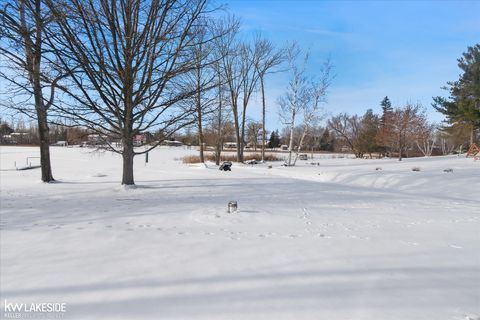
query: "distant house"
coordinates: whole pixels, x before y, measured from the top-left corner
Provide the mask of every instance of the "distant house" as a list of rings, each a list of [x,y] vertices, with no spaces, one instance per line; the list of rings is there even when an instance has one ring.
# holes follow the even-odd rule
[[[179,141],[171,140],[166,140],[162,142],[161,145],[170,146],[174,146],[176,147],[183,146],[183,143]]]
[[[108,142],[108,138],[106,135],[94,134],[89,134],[87,137],[87,144],[90,145],[102,145],[106,143],[107,140]]]
[[[66,146],[68,145],[67,141],[58,141],[55,143],[51,145],[53,146]]]
[[[17,144],[28,143],[30,139],[31,138],[29,133],[13,132],[13,133],[5,135],[2,136],[2,143],[9,144]]]
[[[262,141],[258,140],[256,144],[251,142],[246,145],[246,148],[261,149],[262,147]],[[265,141],[264,144],[266,148],[268,145],[268,141]]]
[[[134,146],[140,146],[146,143],[147,139],[145,134],[138,134],[134,136],[133,139]]]
[[[235,142],[226,142],[223,144],[223,148],[226,149],[236,149],[237,147],[237,143]]]

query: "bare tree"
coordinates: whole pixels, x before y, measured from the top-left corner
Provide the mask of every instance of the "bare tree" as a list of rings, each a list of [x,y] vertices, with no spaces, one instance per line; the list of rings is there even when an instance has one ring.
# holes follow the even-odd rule
[[[273,44],[269,40],[261,38],[260,36],[257,36],[255,43],[256,50],[258,54],[258,58],[256,61],[255,67],[257,71],[259,79],[262,101],[262,140],[261,161],[264,161],[265,153],[266,129],[265,130],[266,116],[266,108],[265,85],[265,79],[266,75],[272,72],[275,67],[279,65],[284,61],[285,55],[285,50],[281,49],[280,50],[276,50]]]
[[[251,120],[247,122],[247,138],[249,145],[253,146],[255,152],[256,150],[257,152],[258,141],[259,143],[259,137],[261,137],[262,129],[262,123],[254,120]]]
[[[48,113],[54,102],[56,85],[65,75],[53,69],[50,60],[49,47],[45,44],[46,30],[51,20],[50,14],[45,8],[42,0],[9,0],[1,3],[0,12],[0,57],[3,61],[0,76],[10,84],[6,97],[10,94],[11,99],[3,104],[20,112],[37,121],[40,149],[41,171],[41,178],[44,183],[54,181],[50,159]]]
[[[240,21],[234,17],[231,16],[224,19],[217,19],[212,25],[214,32],[221,35],[220,37],[216,37],[214,43],[214,49],[213,54],[215,58],[214,69],[217,78],[216,85],[216,102],[217,104],[215,122],[216,131],[215,148],[215,159],[216,165],[220,165],[221,154],[223,147],[225,132],[225,126],[228,116],[225,111],[229,105],[229,101],[233,101],[232,99],[228,99],[226,92],[228,92],[229,84],[232,84],[231,78],[232,74],[229,66],[231,51],[234,44],[235,38],[238,33]]]
[[[242,65],[239,56],[239,52],[242,46],[241,45],[236,38],[238,34],[231,33],[230,36],[220,38],[216,43],[217,49],[221,58],[219,66],[219,75],[221,75],[226,89],[230,106],[232,110],[235,130],[237,155],[237,161],[241,161],[242,154],[240,149],[243,144],[241,142],[239,111],[240,97],[243,86],[243,79],[241,76],[241,69]],[[232,16],[228,20],[233,24],[239,25],[239,20]]]
[[[302,123],[303,129],[294,160],[293,165],[295,165],[307,134],[314,128],[325,115],[321,107],[326,101],[327,90],[331,83],[332,78],[331,75],[331,65],[328,59],[324,64],[320,72],[320,76],[319,80],[310,83],[306,91],[305,101],[303,105],[302,113],[303,119]]]
[[[214,42],[207,40],[219,37],[230,31],[225,29],[214,28],[213,22],[203,18],[197,24],[194,34],[196,35],[195,44],[189,48],[191,57],[194,64],[194,69],[187,76],[189,82],[195,92],[194,96],[186,101],[187,105],[191,103],[195,106],[196,113],[195,115],[197,126],[198,142],[199,146],[200,162],[205,163],[204,153],[205,143],[203,132],[203,124],[204,118],[214,111],[217,98],[214,90],[217,86],[216,81],[222,80],[217,77],[216,67],[216,59],[220,58],[214,54]],[[215,34],[216,30],[219,33]]]
[[[246,111],[252,95],[255,91],[258,82],[259,74],[256,67],[259,57],[259,48],[253,44],[239,42],[234,35],[231,37],[225,38],[222,42],[218,44],[222,53],[221,68],[228,93],[230,106],[232,110],[236,136],[237,161],[243,162],[243,154],[245,141],[246,125]]]
[[[288,48],[286,54],[288,63],[292,73],[285,95],[278,99],[278,103],[280,107],[280,113],[279,115],[282,122],[290,128],[288,151],[289,151],[289,155],[287,164],[288,166],[292,165],[292,159],[294,131],[296,124],[297,116],[300,111],[305,108],[308,92],[307,86],[308,82],[307,76],[305,74],[305,70],[308,59],[308,54],[305,54],[300,64],[298,61],[301,52],[297,45],[294,44]]]
[[[415,140],[415,133],[419,125],[419,119],[423,117],[423,108],[419,105],[408,104],[402,108],[399,107],[395,108],[392,114],[391,125],[391,134],[387,142],[391,148],[398,151],[398,158],[401,162],[404,153],[411,146],[412,146]]]
[[[442,130],[437,130],[436,133],[436,141],[438,141],[438,143],[441,149],[442,155],[446,155],[450,154],[454,151],[457,146],[455,136],[449,133]]]
[[[343,140],[354,153],[356,157],[362,157],[363,153],[358,146],[358,142],[361,131],[361,121],[357,115],[350,116],[346,113],[342,113],[338,115],[331,118],[328,122],[329,128],[331,128],[339,139]]]
[[[246,114],[248,105],[251,97],[257,87],[259,75],[256,65],[258,65],[260,47],[255,44],[257,43],[243,43],[240,47],[239,55],[237,57],[240,61],[240,69],[239,75],[241,79],[242,101],[241,120],[234,122],[240,125],[240,137],[237,137],[237,147],[238,161],[243,163],[243,156],[245,144],[246,126]]]
[[[195,26],[208,11],[206,0],[137,0],[67,0],[61,1],[45,0],[53,14],[58,30],[50,38],[61,67],[70,74],[69,83],[62,87],[67,102],[58,107],[64,116],[74,123],[80,123],[112,139],[120,139],[122,148],[109,144],[110,150],[120,153],[123,158],[122,185],[134,185],[133,166],[134,156],[149,151],[180,129],[195,122],[195,108],[185,108],[181,102],[195,95],[196,91],[186,84],[186,74],[195,69],[195,61],[192,61],[189,49],[199,44]],[[150,130],[157,130],[159,140],[140,151],[134,149],[133,138]],[[200,42],[207,43],[213,39],[204,39]]]
[[[303,55],[300,64],[298,61],[302,51],[295,45],[291,45],[287,51],[287,60],[291,69],[292,77],[290,81],[285,95],[279,98],[280,112],[280,116],[284,124],[287,124],[290,128],[289,149],[288,166],[295,165],[299,153],[303,145],[304,140],[309,131],[315,126],[322,117],[321,106],[326,100],[327,90],[331,83],[332,78],[331,73],[331,65],[329,59],[325,62],[316,78],[311,79],[306,74],[306,65],[308,61],[308,54]],[[294,132],[299,118],[300,119],[302,128],[299,141],[296,150],[295,158],[292,163],[292,155],[294,151]]]
[[[417,127],[414,134],[415,136],[415,143],[417,147],[423,155],[427,157],[431,156],[436,144],[436,125],[428,123],[427,118],[419,118],[418,121]]]

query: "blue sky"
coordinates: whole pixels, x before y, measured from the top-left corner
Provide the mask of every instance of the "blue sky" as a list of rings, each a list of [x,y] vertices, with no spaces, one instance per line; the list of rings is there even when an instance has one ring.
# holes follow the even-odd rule
[[[418,102],[425,106],[432,121],[439,122],[444,118],[431,108],[432,96],[447,94],[441,87],[448,81],[457,79],[460,73],[456,61],[467,47],[480,42],[480,1],[276,1],[232,0],[225,2],[230,12],[242,19],[242,34],[247,35],[259,31],[279,46],[293,40],[311,52],[310,72],[313,76],[323,60],[330,56],[336,76],[329,93],[326,109],[331,114],[345,112],[363,114],[368,107],[379,113],[379,102],[388,94],[394,106]],[[276,101],[285,89],[288,74],[276,74],[271,76],[267,84],[269,111],[267,124],[269,129],[279,128]],[[253,101],[249,114],[251,118],[260,119],[260,101]]]

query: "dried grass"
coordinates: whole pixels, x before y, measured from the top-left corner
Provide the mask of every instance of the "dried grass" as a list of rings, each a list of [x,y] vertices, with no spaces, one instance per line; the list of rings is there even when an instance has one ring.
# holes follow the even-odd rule
[[[186,164],[195,163],[200,163],[200,157],[197,155],[186,156],[181,158],[182,162]],[[266,153],[264,157],[265,161],[284,161],[283,157],[279,157],[274,154]],[[225,161],[229,161],[236,162],[237,160],[236,154],[228,154],[221,154],[221,162]],[[261,154],[255,154],[245,153],[244,156],[244,161],[255,160],[261,160]],[[215,162],[215,155],[211,153],[205,153],[205,161]]]

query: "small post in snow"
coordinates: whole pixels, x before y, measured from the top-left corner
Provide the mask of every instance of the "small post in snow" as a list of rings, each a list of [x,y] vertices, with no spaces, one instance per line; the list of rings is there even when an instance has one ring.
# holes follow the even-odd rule
[[[228,204],[228,211],[226,212],[231,213],[236,213],[238,208],[237,201],[230,201]]]

